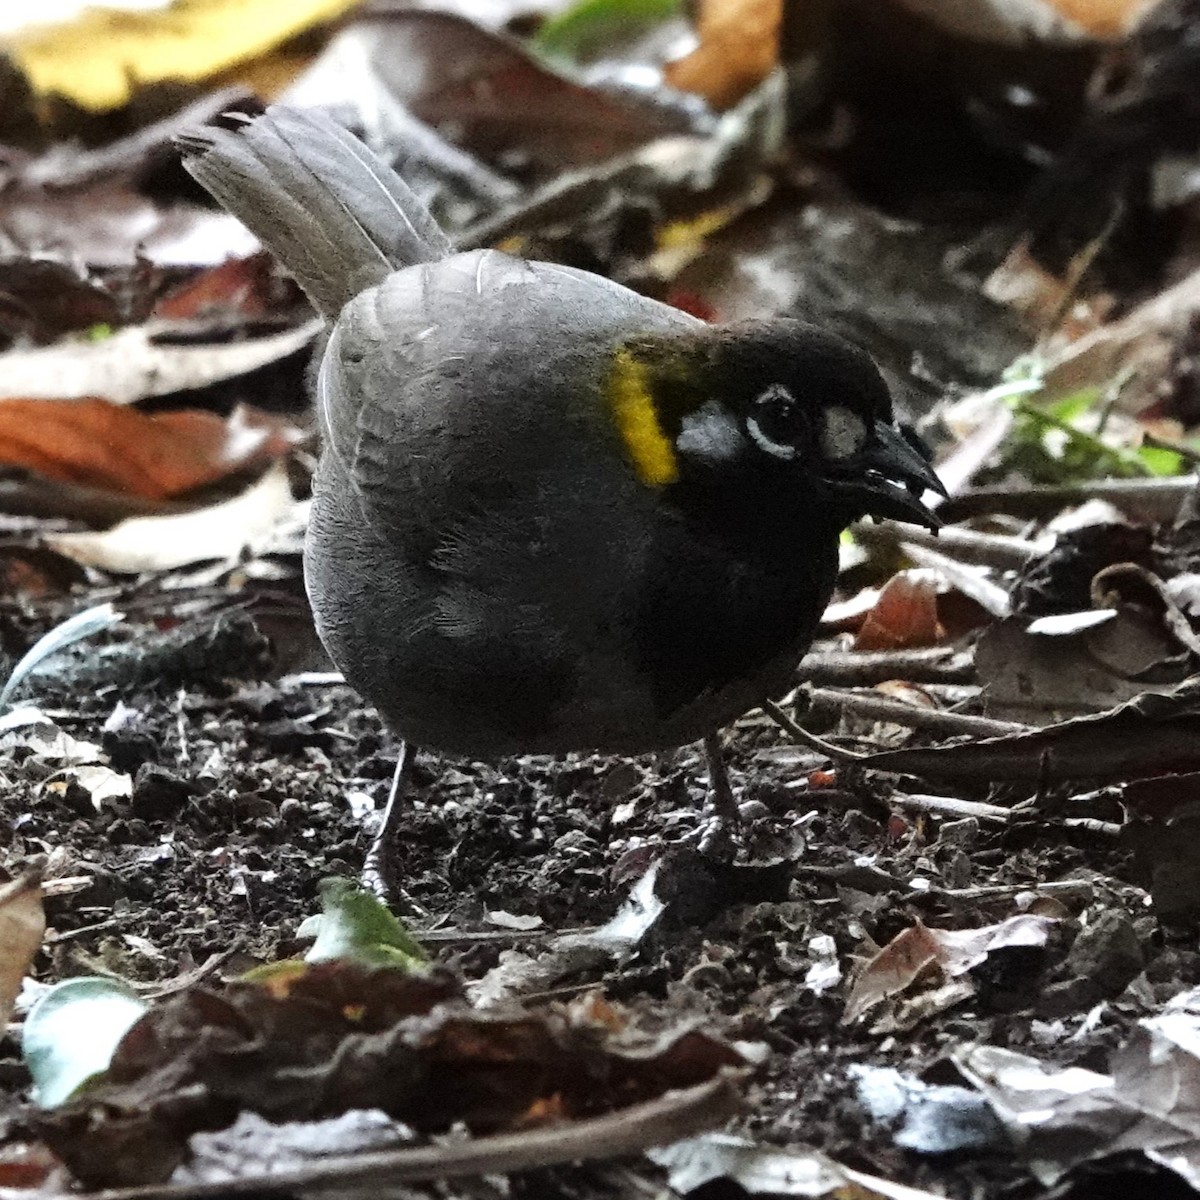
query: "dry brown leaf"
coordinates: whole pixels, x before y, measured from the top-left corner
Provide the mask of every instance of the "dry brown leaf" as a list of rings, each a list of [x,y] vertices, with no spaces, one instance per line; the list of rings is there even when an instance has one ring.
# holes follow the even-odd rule
[[[928,928],[918,919],[912,927],[903,930],[859,969],[848,997],[842,1023],[853,1024],[884,1002],[904,994],[912,997],[915,1012],[934,1012],[971,995],[975,986],[962,977],[993,952],[1012,947],[1044,947],[1055,922],[1053,918],[1020,913],[995,924],[972,929],[950,930]],[[919,982],[927,985],[924,1003],[912,993]]]
[[[127,179],[112,177],[85,184],[60,188],[17,184],[4,190],[0,210],[6,239],[31,251],[85,264],[92,268],[133,269],[140,255],[158,266],[195,267],[218,263],[233,255],[253,253],[258,246],[250,232],[232,215],[189,204],[165,205],[142,193]]]
[[[0,1035],[8,1022],[23,979],[34,956],[40,947],[45,928],[40,875],[29,873],[0,887]]]
[[[672,87],[701,95],[718,109],[729,108],[757,86],[777,66],[783,6],[781,0],[702,0],[697,23],[700,45],[690,54],[665,66],[665,79]]]
[[[499,167],[512,155],[537,176],[556,179],[572,167],[582,167],[635,151],[660,136],[696,133],[704,124],[684,105],[655,103],[652,94],[595,87],[553,68],[517,40],[497,34],[460,14],[425,7],[392,5],[369,7],[332,40],[328,50],[284,97],[290,102],[347,100],[347,72],[374,75],[374,83],[356,88],[357,101],[370,128],[378,121],[370,113],[397,105],[433,129],[454,129],[454,154],[466,153]],[[475,177],[480,195],[510,195],[511,182],[476,164],[462,178]],[[396,124],[397,148],[410,155],[414,135],[427,144],[429,134],[402,133]],[[449,168],[451,177],[463,171],[460,158],[460,165]],[[430,165],[444,155],[435,148]]]
[[[6,1146],[0,1159],[0,1189],[11,1189],[13,1194],[31,1195],[44,1186],[55,1169],[61,1167],[58,1161],[41,1143],[15,1142]]]
[[[575,1122],[624,1111],[634,1129],[647,1112],[630,1109],[697,1086],[731,1086],[748,1065],[744,1053],[685,1018],[638,1023],[590,1004],[496,1008],[483,1013],[465,1001],[454,973],[436,966],[416,973],[339,958],[292,971],[284,994],[245,979],[221,987],[196,986],[153,1005],[120,1040],[105,1078],[44,1116],[37,1129],[86,1188],[163,1181],[189,1154],[188,1139],[198,1131],[227,1129],[237,1112],[253,1112],[277,1125],[374,1107],[423,1137],[455,1127],[482,1139],[492,1134],[525,1134],[548,1122],[557,1139]],[[674,1140],[665,1128],[654,1142]],[[538,1162],[555,1162],[543,1149]],[[232,1159],[241,1160],[242,1137]]]
[[[257,56],[317,24],[331,20],[352,7],[356,0],[178,0],[158,10],[135,11],[88,8],[72,22],[23,28],[2,43],[23,70],[38,95],[61,95],[91,111],[106,111],[128,103],[138,86],[165,81],[201,81]]]
[[[858,651],[910,648],[936,645],[945,637],[938,619],[937,585],[932,573],[925,571],[909,571],[894,576],[882,590],[876,603],[863,622],[853,648]]]
[[[214,483],[233,473],[260,465],[287,452],[303,435],[292,425],[261,412],[240,405],[227,420],[203,410],[183,410],[150,414],[95,398],[79,400],[0,399],[0,463],[31,469],[50,478],[153,499],[165,499]]]
[[[0,338],[5,342],[24,340],[40,344],[50,343],[67,333],[85,330],[98,325],[116,325],[122,316],[116,295],[75,264],[54,259],[13,256],[0,263]]]
[[[272,258],[263,252],[245,257],[233,257],[220,264],[203,270],[159,299],[154,306],[153,317],[170,320],[185,320],[215,315],[235,314],[249,318],[266,317],[277,308],[281,282],[275,272]]]
[[[865,964],[858,974],[846,1005],[843,1022],[849,1024],[861,1019],[872,1008],[886,999],[909,988],[923,973],[941,960],[943,951],[936,932],[929,929],[919,920],[911,927],[902,931]]]

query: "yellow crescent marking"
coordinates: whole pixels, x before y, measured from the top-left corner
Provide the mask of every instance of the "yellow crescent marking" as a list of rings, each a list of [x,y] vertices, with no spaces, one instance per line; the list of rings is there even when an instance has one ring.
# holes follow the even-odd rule
[[[650,386],[646,368],[628,350],[620,349],[616,352],[607,390],[616,425],[639,479],[649,486],[660,487],[676,482],[679,476],[678,460],[672,443],[662,430]]]

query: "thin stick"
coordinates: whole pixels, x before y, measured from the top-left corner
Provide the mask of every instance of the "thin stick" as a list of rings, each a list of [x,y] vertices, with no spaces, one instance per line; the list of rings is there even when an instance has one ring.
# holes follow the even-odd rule
[[[84,1193],[89,1200],[207,1200],[218,1197],[280,1194],[316,1188],[341,1190],[347,1187],[377,1184],[386,1187],[411,1181],[503,1174],[569,1162],[628,1157],[657,1145],[666,1145],[721,1124],[740,1109],[739,1072],[726,1069],[708,1082],[599,1117],[516,1133],[502,1134],[462,1142],[327,1158],[316,1165],[245,1177],[174,1185],[168,1183]],[[43,1200],[69,1200],[68,1194]]]
[[[1010,900],[1027,893],[1056,899],[1061,902],[1075,901],[1085,906],[1094,900],[1095,890],[1089,882],[1082,880],[1063,880],[1059,881],[1033,882],[1023,885],[983,885],[960,888],[942,888],[934,886],[923,891],[910,893],[909,900],[915,901],[923,897],[952,902],[976,902],[982,900]]]
[[[835,707],[841,713],[905,726],[947,736],[968,735],[979,737],[992,737],[1029,731],[1031,727],[1018,723],[929,708],[869,692],[822,688],[813,688],[809,694],[811,705]]]
[[[975,817],[981,821],[1003,824],[1007,824],[1012,818],[1011,810],[1002,806],[947,797],[895,792],[890,798],[890,802],[903,809],[953,817]]]
[[[1042,517],[1056,513],[1068,505],[1081,504],[1092,499],[1104,499],[1119,507],[1153,519],[1166,520],[1174,518],[1183,500],[1195,490],[1200,479],[1194,475],[1154,479],[1102,479],[1076,485],[1035,485],[1021,488],[1001,487],[978,488],[959,494],[946,503],[946,519],[959,519],[968,515],[1005,513],[1021,517]]]
[[[1104,821],[1096,818],[1077,818],[1069,817],[1063,819],[1063,827],[1083,830],[1106,837],[1115,838],[1121,836],[1122,828],[1120,823]]]
[[[906,543],[940,550],[948,556],[969,564],[987,566],[1002,570],[1019,569],[1036,553],[1045,549],[1049,539],[1035,540],[987,533],[951,526],[944,527],[935,533],[916,527],[884,521],[878,523],[863,521],[851,528],[857,541],[872,545],[896,546]]]
[[[936,647],[913,650],[856,652],[852,651],[810,652],[797,668],[797,681],[829,686],[866,687],[892,679],[902,679],[911,683],[969,683],[974,681],[975,675],[971,654],[951,647]]]
[[[804,729],[773,701],[765,701],[759,706],[771,719],[798,742],[822,754],[836,763],[845,764],[859,763],[869,757],[867,754],[844,749]]]

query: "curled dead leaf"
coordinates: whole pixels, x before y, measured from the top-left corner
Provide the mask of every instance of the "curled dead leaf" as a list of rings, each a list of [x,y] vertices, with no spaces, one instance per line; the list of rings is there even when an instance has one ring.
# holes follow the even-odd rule
[[[937,583],[930,571],[908,571],[895,575],[882,590],[874,606],[863,622],[854,645],[855,651],[886,650],[937,645],[944,637],[938,617]]]

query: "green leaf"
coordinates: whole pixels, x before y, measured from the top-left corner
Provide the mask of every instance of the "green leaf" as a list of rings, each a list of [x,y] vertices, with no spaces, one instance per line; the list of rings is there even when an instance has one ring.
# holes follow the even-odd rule
[[[1070,424],[1080,419],[1097,403],[1101,401],[1102,394],[1099,388],[1088,386],[1080,389],[1061,398],[1042,410],[1061,424]]]
[[[1137,457],[1150,473],[1154,476],[1164,477],[1178,475],[1184,473],[1186,465],[1184,456],[1169,448],[1143,445],[1136,452]]]
[[[34,1081],[34,1097],[44,1108],[61,1105],[94,1077],[106,1071],[119,1042],[132,1025],[146,1012],[149,1005],[123,983],[99,977],[86,977],[67,980],[50,989],[33,1006],[23,1026],[22,1053]]]
[[[304,958],[310,963],[338,959],[347,959],[378,966],[392,966],[412,970],[430,961],[424,950],[397,918],[371,894],[350,880],[334,878],[321,883],[322,913],[314,922],[317,928],[316,940]]]
[[[1025,397],[1012,400],[1015,416],[1013,434],[1005,454],[1004,467],[1025,472],[1034,482],[1055,484],[1109,476],[1127,478],[1177,472],[1183,464],[1178,456],[1167,457],[1146,448],[1132,449],[1105,441],[1103,428],[1094,433],[1078,425],[1104,400],[1104,393],[1098,388],[1088,386],[1041,407]]]
[[[574,4],[543,22],[532,40],[535,49],[547,57],[575,63],[587,62],[601,56],[604,51],[616,43],[627,43],[631,38],[683,12],[683,0],[579,0]]]

